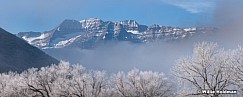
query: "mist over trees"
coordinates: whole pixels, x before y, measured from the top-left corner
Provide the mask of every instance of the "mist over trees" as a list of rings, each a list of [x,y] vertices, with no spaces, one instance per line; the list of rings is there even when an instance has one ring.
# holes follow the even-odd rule
[[[180,58],[177,63],[172,69],[172,73],[178,82],[174,83],[173,78],[167,77],[162,72],[142,71],[137,69],[133,69],[126,73],[122,71],[114,74],[108,74],[104,71],[90,70],[86,70],[82,65],[76,64],[72,64],[62,61],[59,64],[41,68],[41,69],[32,68],[20,73],[9,72],[0,74],[0,97],[19,96],[30,97],[34,96],[49,97],[58,97],[62,96],[67,97],[183,97],[187,96],[192,97],[196,97],[200,96],[205,97],[215,97],[242,96],[243,86],[243,50],[241,47],[231,50],[225,50],[219,47],[216,43],[203,42],[195,45],[192,56]],[[237,90],[237,94],[202,93],[202,90],[222,91],[227,90]]]

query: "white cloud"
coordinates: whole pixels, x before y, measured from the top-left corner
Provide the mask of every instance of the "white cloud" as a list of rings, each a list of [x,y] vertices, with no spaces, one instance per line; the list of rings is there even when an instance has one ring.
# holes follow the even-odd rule
[[[167,3],[181,8],[186,10],[187,11],[191,13],[201,13],[209,10],[210,8],[211,10],[214,6],[214,1],[216,0],[209,0],[211,1],[207,0],[162,0],[162,1]]]

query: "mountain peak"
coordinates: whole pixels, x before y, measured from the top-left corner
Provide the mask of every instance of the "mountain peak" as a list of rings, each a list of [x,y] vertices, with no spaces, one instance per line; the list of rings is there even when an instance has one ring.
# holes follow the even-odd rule
[[[118,23],[122,25],[126,28],[138,28],[139,26],[139,24],[134,20],[126,20],[118,22]]]
[[[81,23],[79,21],[70,19],[66,19],[57,27],[57,31],[65,31],[73,29],[80,29],[81,25]]]
[[[66,19],[62,22],[76,22],[77,20],[70,19]]]
[[[89,18],[87,19],[81,20],[80,23],[91,22],[104,22],[100,19],[96,18]]]
[[[58,26],[66,26],[72,24],[80,24],[79,21],[70,19],[66,19]]]
[[[86,28],[85,29],[97,27],[102,25],[102,23],[104,23],[101,19],[95,18],[88,18],[90,19],[81,20],[80,23],[82,24],[82,28]]]
[[[121,24],[125,24],[126,26],[126,24],[133,25],[139,25],[137,21],[133,20],[123,20],[125,21],[120,21]]]
[[[83,19],[86,20],[93,21],[100,20],[102,19],[96,18],[89,18],[87,19]],[[81,19],[81,21],[82,21],[82,20]]]

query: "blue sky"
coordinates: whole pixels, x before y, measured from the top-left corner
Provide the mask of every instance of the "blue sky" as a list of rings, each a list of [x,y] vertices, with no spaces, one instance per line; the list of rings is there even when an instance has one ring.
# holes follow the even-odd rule
[[[65,19],[71,19],[80,20],[90,18],[99,18],[105,21],[115,21],[131,19],[135,20],[142,24],[150,25],[155,24],[171,26],[187,27],[192,26],[197,26],[201,24],[208,23],[211,21],[213,9],[214,9],[214,0],[1,0],[0,3],[1,4],[0,11],[1,12],[0,19],[0,27],[1,27],[13,33],[16,33],[24,31],[42,31],[51,30],[59,24]]]

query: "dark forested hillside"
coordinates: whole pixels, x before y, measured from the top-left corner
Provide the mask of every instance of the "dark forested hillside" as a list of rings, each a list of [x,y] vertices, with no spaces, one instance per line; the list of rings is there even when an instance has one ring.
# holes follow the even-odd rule
[[[10,70],[13,71],[22,71],[26,69],[31,67],[35,67],[38,68],[43,66],[47,66],[54,63],[58,63],[58,60],[55,59],[46,54],[37,48],[30,45],[23,40],[13,35],[1,28],[0,29],[0,72],[5,72]]]

